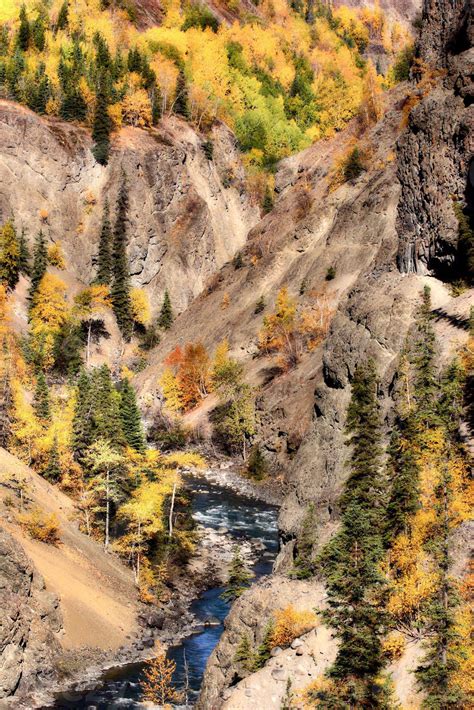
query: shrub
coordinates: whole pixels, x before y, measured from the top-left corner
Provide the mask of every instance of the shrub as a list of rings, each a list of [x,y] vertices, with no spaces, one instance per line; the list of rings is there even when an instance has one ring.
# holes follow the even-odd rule
[[[59,521],[54,513],[48,515],[38,508],[34,508],[31,512],[18,515],[18,520],[20,524],[26,531],[31,538],[47,544],[56,545],[60,542],[59,531]]]
[[[410,71],[414,57],[414,45],[409,45],[402,50],[397,56],[396,60],[393,66],[393,77],[396,82],[407,81],[410,76]]]
[[[334,279],[336,275],[336,269],[332,266],[331,266],[327,269],[326,276],[326,280],[329,281]]]
[[[63,270],[66,268],[66,264],[62,248],[61,242],[56,242],[56,243],[49,245],[47,252],[47,258],[50,265],[59,269],[59,270]]]
[[[385,638],[383,642],[383,653],[389,662],[399,660],[402,656],[406,648],[406,641],[404,636],[400,632],[394,631]]]
[[[263,296],[261,296],[257,302],[255,306],[254,313],[257,314],[261,313],[265,308],[266,304]]]
[[[345,159],[343,163],[343,177],[345,182],[356,180],[366,169],[363,163],[360,152],[357,146],[355,146]]]
[[[273,647],[286,647],[290,645],[294,639],[314,628],[316,620],[313,612],[307,611],[298,611],[291,604],[283,609],[279,610],[275,613],[275,623],[271,638],[271,643]]]
[[[203,151],[206,158],[210,161],[212,161],[213,157],[213,144],[212,140],[209,139],[204,142],[203,146]]]
[[[267,464],[265,459],[258,444],[253,447],[247,463],[247,472],[249,476],[256,480],[262,480],[265,476],[267,472]]]

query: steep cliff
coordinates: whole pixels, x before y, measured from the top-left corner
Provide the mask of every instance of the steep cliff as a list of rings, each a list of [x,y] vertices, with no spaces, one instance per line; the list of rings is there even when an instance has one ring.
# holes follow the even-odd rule
[[[166,119],[158,130],[144,131],[132,128],[123,129],[116,140],[109,165],[105,168],[96,163],[91,152],[91,138],[87,131],[67,123],[44,119],[16,104],[0,100],[0,222],[14,216],[19,229],[24,227],[31,241],[39,228],[54,242],[63,242],[69,272],[87,284],[94,275],[93,261],[96,254],[105,195],[112,207],[124,172],[129,186],[130,207],[128,221],[130,269],[135,286],[146,286],[153,305],[160,303],[167,288],[177,311],[183,310],[200,292],[211,275],[235,254],[244,244],[247,232],[258,220],[259,212],[245,193],[244,176],[232,134],[222,124],[215,127],[213,134],[215,156],[212,163],[204,156],[200,137],[180,119]]]
[[[398,261],[401,271],[427,273],[431,271],[446,279],[452,279],[463,273],[465,266],[462,262],[466,257],[458,249],[458,222],[454,209],[454,202],[466,202],[468,210],[472,216],[474,209],[473,197],[474,179],[470,168],[474,151],[474,74],[473,23],[472,5],[461,0],[453,3],[425,2],[423,23],[417,51],[420,60],[419,83],[413,87],[411,100],[415,105],[409,115],[408,129],[401,138],[398,153],[398,175],[401,185],[401,195],[397,228],[400,240]]]

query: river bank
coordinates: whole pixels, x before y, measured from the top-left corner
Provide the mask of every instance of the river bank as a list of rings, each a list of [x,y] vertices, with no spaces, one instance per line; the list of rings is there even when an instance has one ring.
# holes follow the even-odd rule
[[[175,683],[179,688],[187,684],[189,700],[194,701],[197,696],[207,660],[222,634],[224,620],[231,607],[220,598],[226,578],[226,572],[236,544],[240,545],[244,556],[253,569],[256,579],[270,572],[278,549],[277,526],[277,507],[258,499],[256,491],[252,491],[246,486],[247,495],[235,492],[231,486],[231,476],[225,476],[225,486],[214,484],[215,474],[200,474],[190,471],[185,473],[186,485],[192,495],[192,510],[199,537],[198,552],[190,562],[185,589],[176,590],[176,597],[169,602],[173,609],[159,610],[145,607],[141,621],[143,625],[139,638],[133,640],[131,646],[103,663],[94,663],[83,675],[68,683],[67,693],[56,687],[54,702],[49,698],[35,706],[43,708],[95,708],[101,710],[117,700],[123,708],[140,707],[140,678],[144,662],[153,655],[156,641],[168,648],[168,654],[176,663]]]

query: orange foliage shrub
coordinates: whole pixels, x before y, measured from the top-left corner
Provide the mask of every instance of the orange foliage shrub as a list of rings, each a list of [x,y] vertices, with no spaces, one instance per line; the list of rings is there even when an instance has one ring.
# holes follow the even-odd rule
[[[274,647],[286,647],[290,645],[294,639],[311,630],[316,624],[316,618],[314,613],[309,611],[300,611],[290,605],[282,609],[275,612],[275,623],[271,637],[271,645]]]
[[[31,538],[47,544],[58,545],[60,541],[59,532],[59,522],[55,514],[47,515],[38,508],[34,508],[30,513],[19,514],[18,519],[19,523],[26,531]]]

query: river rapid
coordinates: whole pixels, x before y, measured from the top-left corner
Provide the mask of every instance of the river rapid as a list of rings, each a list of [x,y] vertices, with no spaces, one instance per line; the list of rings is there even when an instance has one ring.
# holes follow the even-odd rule
[[[212,484],[201,479],[189,479],[189,486],[192,491],[192,512],[195,522],[207,528],[219,529],[226,528],[232,536],[238,539],[256,540],[263,543],[262,550],[253,567],[255,577],[253,581],[271,572],[272,565],[278,550],[277,508]],[[177,645],[169,648],[167,655],[176,662],[174,681],[176,688],[185,689],[188,707],[193,705],[199,693],[207,661],[218,642],[224,628],[224,621],[230,609],[230,605],[221,599],[222,587],[216,587],[207,590],[192,603],[191,610],[202,625],[197,632],[185,638]],[[91,710],[134,709],[143,708],[141,685],[144,665],[141,661],[105,671],[92,690],[57,695],[55,703],[50,707],[58,710],[74,709],[81,710]]]

